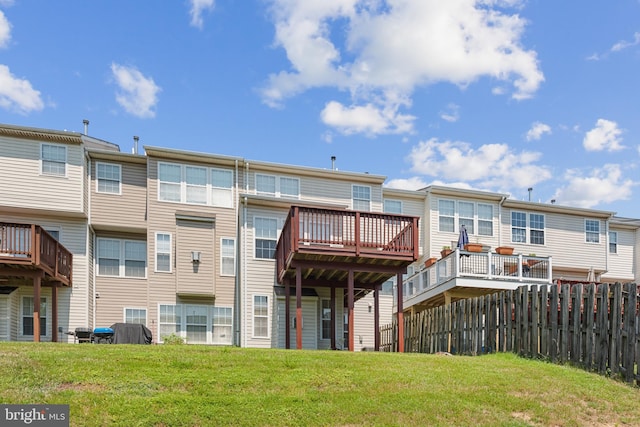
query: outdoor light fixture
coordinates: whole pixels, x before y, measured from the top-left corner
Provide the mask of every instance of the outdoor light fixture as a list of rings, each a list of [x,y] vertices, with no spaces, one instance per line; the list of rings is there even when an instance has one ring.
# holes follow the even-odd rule
[[[198,251],[192,251],[191,254],[191,261],[194,263],[200,263],[201,257],[201,253]]]

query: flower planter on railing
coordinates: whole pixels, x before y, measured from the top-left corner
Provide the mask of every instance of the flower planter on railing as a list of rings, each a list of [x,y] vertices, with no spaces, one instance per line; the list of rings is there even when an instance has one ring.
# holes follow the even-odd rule
[[[503,246],[499,246],[501,247],[497,247],[495,250],[496,253],[502,255],[512,255],[514,250],[514,248],[513,247]]]

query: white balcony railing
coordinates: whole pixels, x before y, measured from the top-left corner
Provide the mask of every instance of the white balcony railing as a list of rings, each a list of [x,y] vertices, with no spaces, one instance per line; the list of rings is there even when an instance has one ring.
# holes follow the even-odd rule
[[[460,278],[481,279],[490,281],[533,282],[552,283],[552,257],[543,257],[523,255],[502,255],[490,252],[469,252],[457,249],[446,257],[438,260],[435,264],[417,271],[405,279],[403,285],[403,300],[406,300],[436,287],[451,280]],[[486,287],[492,287],[488,283]]]

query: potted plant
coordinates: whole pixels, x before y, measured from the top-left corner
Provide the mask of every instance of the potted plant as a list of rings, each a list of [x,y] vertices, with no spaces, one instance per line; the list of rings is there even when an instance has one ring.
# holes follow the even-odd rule
[[[465,244],[464,249],[469,252],[481,252],[483,247],[483,245],[479,243],[467,243],[469,244]]]
[[[441,252],[441,257],[444,258],[450,254],[451,254],[452,251],[450,246],[443,246]]]
[[[437,262],[437,258],[433,257],[426,259],[424,264],[425,266],[425,268],[427,268],[433,265]]]
[[[514,250],[514,248],[513,247],[505,246],[500,246],[495,249],[496,253],[502,255],[512,255]]]

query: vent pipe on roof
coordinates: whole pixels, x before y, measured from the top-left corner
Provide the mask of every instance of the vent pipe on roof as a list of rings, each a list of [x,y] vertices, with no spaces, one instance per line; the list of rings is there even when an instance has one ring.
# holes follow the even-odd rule
[[[88,135],[88,130],[89,120],[85,119],[83,120],[84,128],[84,135]]]
[[[336,156],[331,156],[331,164],[332,170],[336,170],[335,166]]]
[[[134,144],[134,154],[138,154],[138,147],[139,137],[137,136],[133,136]]]
[[[528,191],[529,195],[529,201],[531,201],[531,196],[533,189],[532,187],[529,187],[527,191]]]

